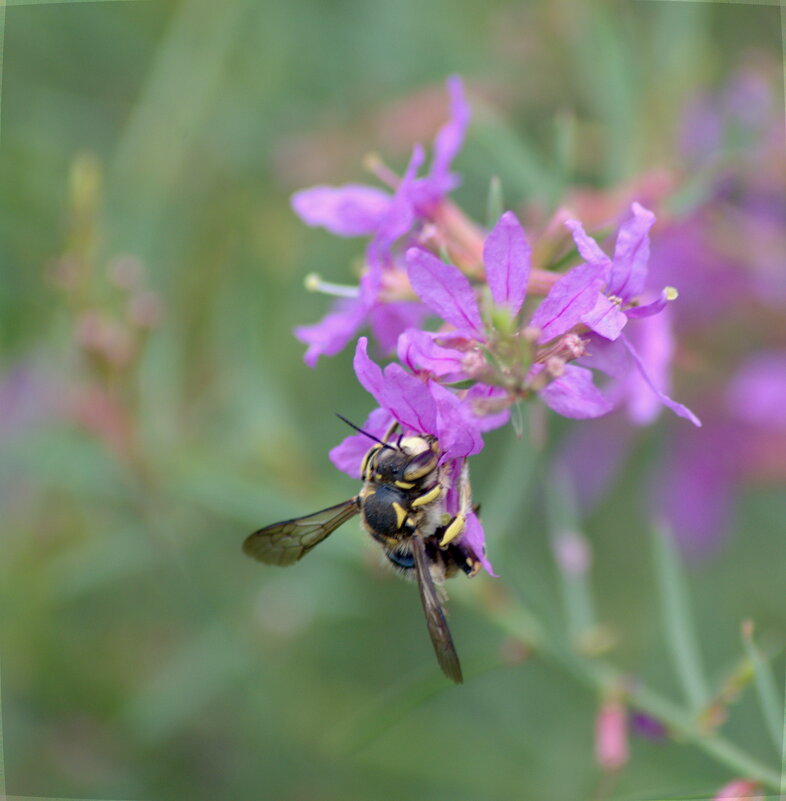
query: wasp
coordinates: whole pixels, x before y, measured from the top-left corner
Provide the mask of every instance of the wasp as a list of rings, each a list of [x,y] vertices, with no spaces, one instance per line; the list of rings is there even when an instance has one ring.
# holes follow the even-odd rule
[[[442,454],[436,437],[426,434],[395,437],[398,424],[394,423],[381,440],[346,420],[349,425],[376,442],[362,458],[360,469],[362,488],[357,495],[343,502],[308,515],[272,524],[250,534],[243,543],[243,550],[250,557],[268,564],[287,566],[297,562],[344,523],[359,514],[363,526],[396,571],[416,580],[428,630],[439,665],[447,677],[458,684],[463,681],[461,668],[442,604],[442,585],[445,579],[462,572],[469,576],[475,575],[481,566],[479,560],[458,541],[471,505],[466,461],[462,465],[459,477],[451,475],[451,463],[440,463]],[[446,496],[449,488],[458,481],[460,493],[460,511],[452,516],[446,512]]]

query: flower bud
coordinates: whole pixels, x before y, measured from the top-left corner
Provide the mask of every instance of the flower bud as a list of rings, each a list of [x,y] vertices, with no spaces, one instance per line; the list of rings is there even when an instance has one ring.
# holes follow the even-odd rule
[[[595,751],[596,761],[604,772],[613,772],[619,770],[627,763],[629,757],[628,738],[628,720],[624,704],[617,698],[610,698],[603,703],[596,719],[595,732]]]

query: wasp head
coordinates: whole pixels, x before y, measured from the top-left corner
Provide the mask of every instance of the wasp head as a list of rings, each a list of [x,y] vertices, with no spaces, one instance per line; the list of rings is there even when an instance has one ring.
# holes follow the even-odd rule
[[[436,438],[430,435],[418,436],[400,437],[395,447],[376,447],[367,463],[369,473],[373,473],[376,480],[385,483],[402,485],[416,482],[428,475],[436,469],[439,458],[439,450]]]

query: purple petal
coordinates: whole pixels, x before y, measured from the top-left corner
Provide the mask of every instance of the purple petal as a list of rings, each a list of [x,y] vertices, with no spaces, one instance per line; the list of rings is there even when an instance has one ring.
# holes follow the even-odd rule
[[[649,231],[655,221],[655,214],[634,202],[632,206],[633,216],[622,224],[616,242],[613,266],[608,281],[607,292],[628,301],[643,291],[647,274],[650,249]]]
[[[436,404],[438,419],[436,432],[442,449],[447,458],[461,458],[481,451],[483,447],[483,441],[475,419],[453,392],[435,382],[430,382],[430,388],[431,394]]]
[[[475,419],[475,423],[479,431],[486,432],[504,426],[510,419],[510,408],[505,408],[500,411],[494,411],[487,413],[482,412],[484,405],[507,398],[508,392],[501,387],[478,383],[471,387],[463,397],[462,402],[471,412]]]
[[[414,182],[411,195],[415,205],[421,213],[430,214],[439,202],[460,183],[459,176],[450,172],[452,162],[462,146],[471,114],[469,106],[466,101],[461,80],[458,76],[452,76],[448,81],[448,88],[451,98],[450,119],[438,132],[434,142],[434,153],[429,175]]]
[[[631,358],[627,350],[619,338],[613,342],[594,334],[586,338],[586,351],[579,361],[584,366],[600,370],[612,378],[623,380],[630,375],[632,369]]]
[[[381,368],[371,360],[367,353],[368,341],[366,337],[360,337],[357,343],[353,364],[356,375],[361,384],[375,399],[385,409],[383,388],[384,380]]]
[[[539,394],[543,401],[554,411],[563,416],[576,419],[585,419],[598,417],[609,413],[613,407],[613,403],[593,384],[591,371],[587,369],[573,365],[566,365],[564,374],[547,385]]]
[[[381,264],[388,260],[388,252],[393,243],[409,231],[415,221],[415,211],[411,195],[412,188],[415,176],[424,159],[423,148],[416,144],[413,150],[410,160],[403,176],[396,189],[386,214],[379,222],[373,240],[369,243],[368,254],[368,261],[373,264]]]
[[[399,365],[394,363],[387,366],[384,371],[383,398],[382,406],[390,411],[404,428],[420,433],[428,433],[438,436],[437,407],[429,386],[418,378],[408,373]]]
[[[496,573],[494,572],[490,562],[486,556],[485,539],[485,533],[482,525],[476,514],[471,511],[467,516],[466,522],[459,541],[460,545],[472,551],[488,574],[494,577],[498,577]]]
[[[628,318],[633,319],[639,319],[657,315],[667,307],[669,302],[675,295],[664,289],[656,299],[648,303],[628,308],[624,311]]]
[[[582,317],[582,322],[598,334],[609,340],[617,340],[628,320],[626,313],[621,310],[619,305],[604,295],[598,294],[596,303],[592,310]]]
[[[503,214],[484,242],[483,255],[487,282],[490,288],[494,302],[498,305],[508,307],[513,315],[517,314],[526,296],[527,284],[531,266],[530,262],[531,248],[526,239],[524,231],[513,212],[508,211]]]
[[[701,422],[692,411],[685,406],[672,400],[656,386],[649,374],[643,361],[632,345],[623,335],[620,339],[632,357],[642,377],[662,403],[673,411],[679,416],[689,420],[697,427],[701,427]]]
[[[443,377],[450,376],[452,380],[461,380],[465,377],[463,365],[464,353],[456,349],[443,347],[437,344],[432,334],[415,328],[411,328],[404,332],[398,339],[397,353],[399,361],[414,371],[425,371],[436,377]]]
[[[568,331],[581,322],[584,316],[593,310],[599,298],[606,267],[588,264],[581,264],[562,276],[552,287],[533,315],[531,325],[541,330],[540,343],[547,342]]]
[[[471,110],[464,93],[463,82],[459,76],[453,75],[448,78],[447,85],[450,96],[450,119],[439,131],[434,142],[434,152],[431,176],[438,179],[448,176],[448,172],[454,159],[462,147],[471,115]]]
[[[405,429],[421,433],[428,433],[438,436],[437,415],[437,406],[428,386],[424,382],[407,372],[398,364],[387,365],[384,372],[367,356],[367,338],[361,337],[358,341],[354,361],[355,372],[362,386],[375,398],[382,408],[391,413]]]
[[[337,468],[351,477],[360,479],[360,466],[364,457],[373,443],[369,438],[363,434],[358,433],[349,436],[329,452],[329,458]],[[369,433],[379,438],[383,437],[392,422],[392,416],[385,409],[377,408],[370,414],[365,422],[361,427]]]
[[[396,301],[387,303],[380,303],[373,306],[370,313],[370,322],[372,333],[385,354],[394,352],[400,335],[409,328],[415,328],[421,325],[428,311],[424,304],[414,301]]]
[[[611,268],[612,264],[611,260],[602,250],[593,238],[587,235],[580,221],[571,219],[566,221],[565,224],[571,231],[575,243],[581,256],[587,264],[603,269],[605,275]]]
[[[445,264],[427,251],[411,247],[407,252],[406,257],[410,282],[415,292],[435,313],[460,330],[472,332],[478,339],[484,339],[483,326],[474,291],[468,279],[454,266]]]
[[[374,233],[380,223],[391,208],[391,198],[389,194],[376,188],[358,184],[348,184],[340,187],[318,186],[297,192],[291,198],[292,208],[308,226],[322,227],[339,236],[348,237],[362,236]]]
[[[627,336],[629,343],[635,343],[635,347],[651,381],[663,391],[670,391],[671,365],[674,352],[674,343],[670,317],[667,313],[643,319],[632,328]],[[651,391],[649,384],[637,370],[631,372],[626,381],[627,408],[630,419],[638,425],[647,425],[657,417],[661,408],[660,398]]]
[[[296,327],[293,331],[296,338],[308,345],[304,360],[308,366],[314,367],[321,355],[331,356],[339,353],[355,335],[365,320],[366,314],[365,305],[359,300],[347,299],[340,301],[334,306],[334,310],[327,314],[320,322],[310,325]]]

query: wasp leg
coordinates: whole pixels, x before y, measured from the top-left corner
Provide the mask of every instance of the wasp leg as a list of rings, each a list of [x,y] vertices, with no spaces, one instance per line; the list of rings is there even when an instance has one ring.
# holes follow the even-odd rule
[[[442,493],[442,487],[438,484],[424,494],[414,499],[411,503],[411,508],[416,508],[431,503],[440,497]]]
[[[441,548],[445,548],[462,533],[466,522],[467,516],[472,507],[468,465],[466,459],[462,463],[461,473],[459,481],[460,499],[460,507],[459,511],[450,521],[445,529],[443,536],[439,544]]]

